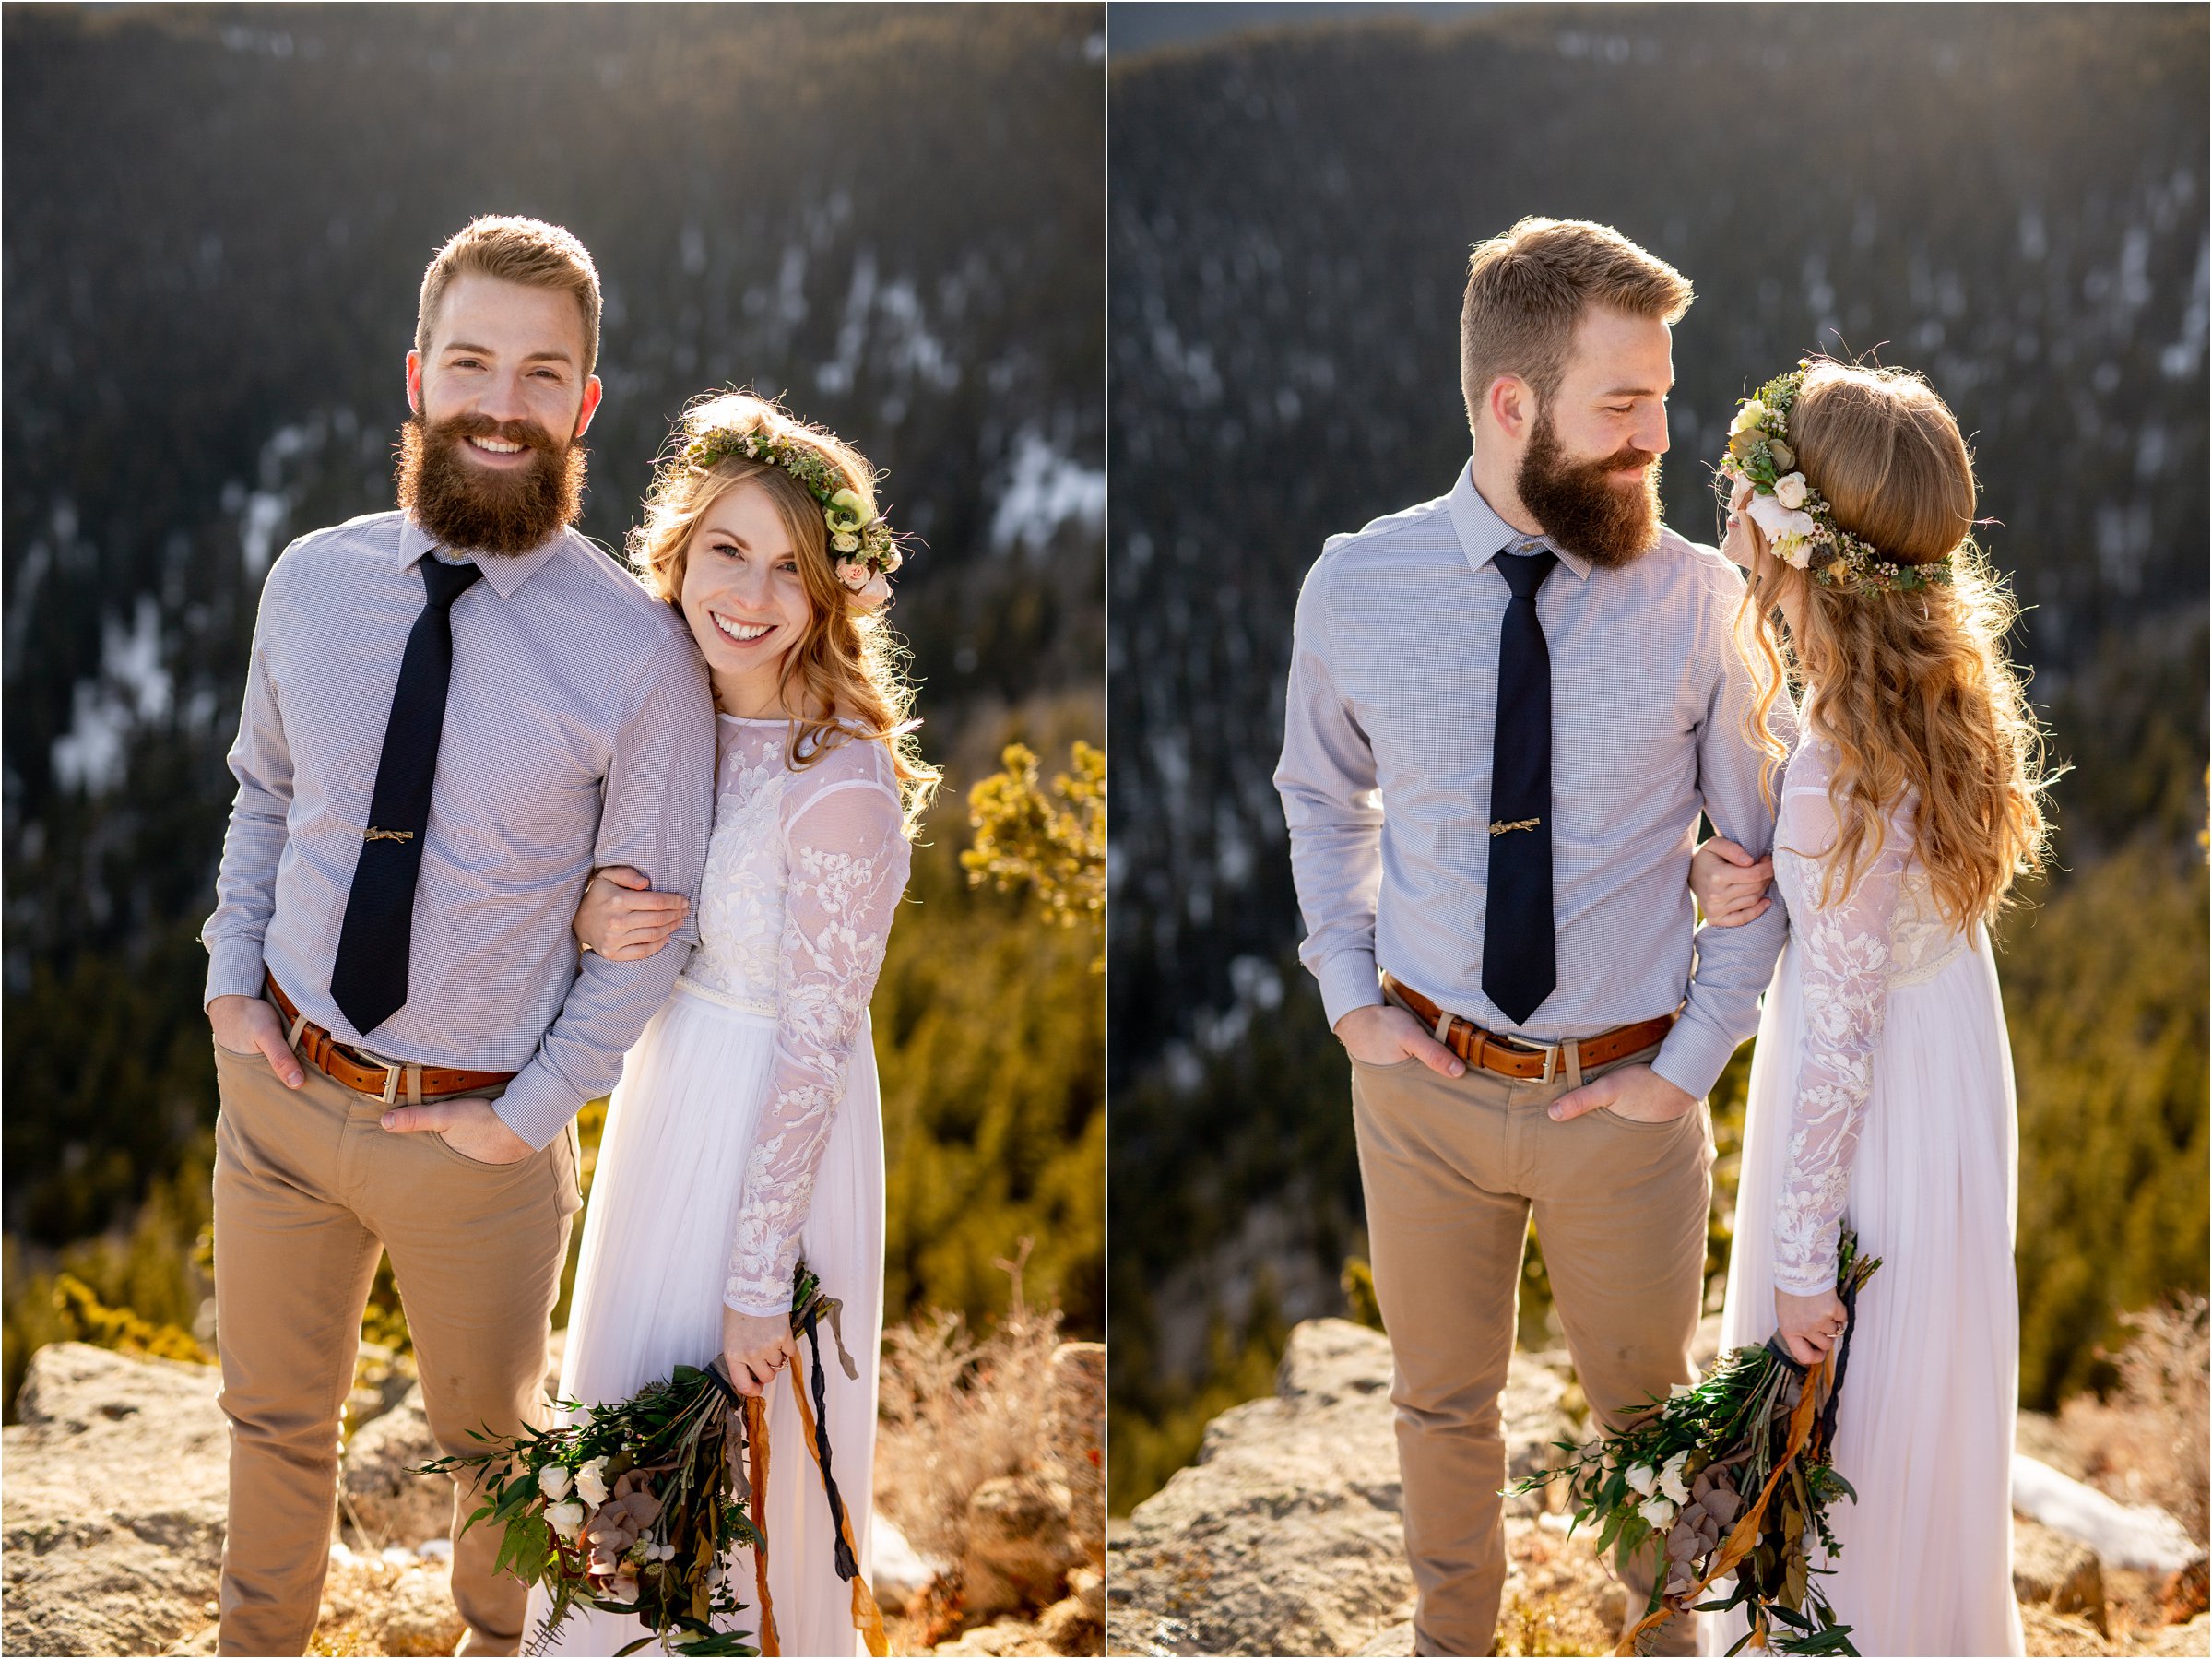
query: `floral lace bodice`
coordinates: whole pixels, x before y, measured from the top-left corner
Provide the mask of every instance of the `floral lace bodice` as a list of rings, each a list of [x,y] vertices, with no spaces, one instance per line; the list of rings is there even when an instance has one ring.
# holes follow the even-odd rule
[[[699,943],[681,978],[691,989],[727,1005],[775,1018],[777,1028],[768,1094],[744,1167],[743,1189],[724,1295],[726,1304],[750,1315],[787,1311],[799,1236],[810,1213],[814,1181],[884,954],[895,906],[905,883],[911,852],[901,829],[900,797],[888,753],[880,742],[847,741],[797,771],[786,760],[789,728],[782,721],[743,720],[720,717],[716,820],[700,893]]]
[[[1892,808],[1880,850],[1865,862],[1851,894],[1821,907],[1822,855],[1836,842],[1837,822],[1827,794],[1836,755],[1831,745],[1808,737],[1792,756],[1784,778],[1775,836],[1776,878],[1790,918],[1792,950],[1798,963],[1804,1030],[1792,1107],[1786,1162],[1775,1222],[1775,1283],[1792,1294],[1812,1295],[1832,1287],[1851,1168],[1872,1084],[1873,1062],[1891,991],[1932,980],[1973,942],[1971,932],[1958,930],[1934,906],[1929,877],[1912,850],[1913,799]]]

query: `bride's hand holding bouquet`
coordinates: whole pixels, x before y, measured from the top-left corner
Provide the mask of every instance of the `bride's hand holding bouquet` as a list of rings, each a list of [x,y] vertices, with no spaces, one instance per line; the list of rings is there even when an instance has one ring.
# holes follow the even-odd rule
[[[763,1395],[779,1370],[798,1358],[798,1345],[792,1331],[790,1314],[755,1316],[725,1306],[722,1321],[722,1355],[731,1381],[739,1393],[751,1396]]]

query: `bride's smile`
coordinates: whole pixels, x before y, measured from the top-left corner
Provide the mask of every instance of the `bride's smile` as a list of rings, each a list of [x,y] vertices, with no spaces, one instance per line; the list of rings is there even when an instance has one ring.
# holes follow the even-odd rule
[[[782,711],[782,675],[787,657],[804,636],[812,613],[792,532],[775,497],[756,484],[740,484],[727,491],[706,509],[693,531],[685,560],[680,605],[708,666],[718,706],[726,713],[743,716],[773,715]]]

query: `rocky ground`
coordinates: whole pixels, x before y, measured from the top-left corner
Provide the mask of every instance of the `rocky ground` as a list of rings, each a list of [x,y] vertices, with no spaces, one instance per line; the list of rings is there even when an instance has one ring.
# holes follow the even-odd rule
[[[1196,1463],[1109,1531],[1109,1652],[1126,1654],[1402,1654],[1412,1651],[1413,1583],[1403,1558],[1388,1340],[1374,1331],[1338,1319],[1303,1322],[1293,1331],[1273,1397],[1236,1405],[1212,1422]],[[2031,1654],[2203,1654],[2212,1652],[2203,1555],[2182,1573],[2111,1568],[2087,1544],[2017,1516],[2015,1578]],[[1565,1520],[1532,1497],[1508,1500],[1509,1569],[1498,1637],[1499,1654],[1610,1653],[1626,1608],[1585,1537],[1567,1537]],[[1571,1434],[1565,1356],[1516,1356],[1504,1404],[1509,1465],[1517,1476],[1550,1460],[1552,1440]],[[2022,1440],[2047,1460],[2064,1457],[2064,1438],[2043,1418],[2023,1426]]]
[[[79,1344],[54,1344],[34,1354],[16,1424],[5,1429],[6,1495],[1,1532],[0,1651],[11,1655],[214,1653],[217,1584],[225,1527],[227,1435],[211,1368],[134,1357]],[[982,1654],[1100,1653],[1105,1650],[1099,1431],[1103,1419],[1103,1349],[1066,1343],[1054,1354],[1041,1464],[975,1493],[967,1558],[955,1564],[923,1561],[887,1528],[875,1549],[875,1583],[897,1653]],[[447,1589],[446,1484],[405,1473],[433,1456],[418,1388],[387,1357],[368,1350],[351,1402],[342,1511],[312,1654],[451,1654],[463,1630]],[[1047,1516],[1060,1531],[1041,1538],[1036,1516]]]

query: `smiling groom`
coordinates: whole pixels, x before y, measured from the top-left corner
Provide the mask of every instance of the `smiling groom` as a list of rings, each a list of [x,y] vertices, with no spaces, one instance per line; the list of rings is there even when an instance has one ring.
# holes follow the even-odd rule
[[[1307,937],[1300,950],[1353,1064],[1353,1104],[1377,1294],[1392,1345],[1406,1548],[1418,1589],[1417,1653],[1490,1653],[1507,1565],[1499,1494],[1507,1476],[1498,1401],[1513,1347],[1522,1254],[1532,1217],[1570,1353],[1592,1410],[1608,1429],[1693,1373],[1689,1352],[1700,1309],[1713,1147],[1703,1099],[1756,1017],[1784,930],[1780,908],[1740,929],[1696,931],[1687,873],[1700,812],[1745,848],[1766,849],[1773,828],[1742,721],[1752,690],[1730,637],[1743,581],[1721,555],[1661,526],[1656,468],[1666,446],[1672,328],[1692,299],[1682,276],[1606,226],[1530,218],[1473,250],[1462,318],[1462,378],[1474,453],[1447,494],[1329,540],[1297,600],[1283,751],[1277,774]],[[1648,1558],[1623,1571],[1637,1616],[1651,1582]],[[1688,1650],[1686,1621],[1673,1621],[1662,1637]]]
[[[597,405],[598,282],[587,252],[567,231],[527,219],[480,219],[439,251],[422,283],[398,479],[399,509],[302,537],[272,566],[261,598],[239,733],[228,761],[239,782],[205,942],[219,1099],[214,1191],[218,1338],[231,1459],[219,1651],[225,1654],[302,1654],[314,1628],[334,1523],[340,1409],[352,1382],[362,1312],[381,1253],[392,1259],[433,1433],[445,1454],[467,1453],[472,1429],[507,1436],[542,1422],[547,1331],[579,1198],[574,1112],[614,1084],[626,1051],[669,993],[683,950],[623,963],[576,954],[570,922],[595,865],[632,864],[667,890],[695,895],[711,823],[715,725],[704,668],[680,618],[574,530],[585,477],[582,436]],[[474,1501],[455,1482],[452,1585],[468,1653],[516,1651],[526,1588],[495,1570],[497,1529],[459,1530]]]

